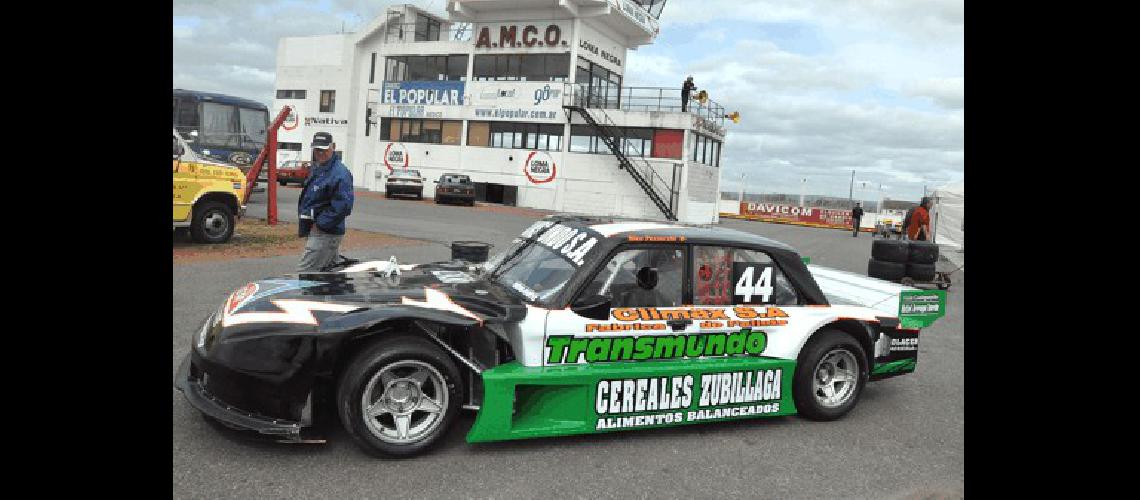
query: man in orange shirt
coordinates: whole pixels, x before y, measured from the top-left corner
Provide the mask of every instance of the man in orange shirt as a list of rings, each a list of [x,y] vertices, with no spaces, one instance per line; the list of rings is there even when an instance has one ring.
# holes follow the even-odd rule
[[[929,218],[929,210],[931,206],[931,199],[925,196],[921,201],[920,206],[915,209],[910,221],[907,231],[908,239],[924,241],[928,240],[930,236]]]

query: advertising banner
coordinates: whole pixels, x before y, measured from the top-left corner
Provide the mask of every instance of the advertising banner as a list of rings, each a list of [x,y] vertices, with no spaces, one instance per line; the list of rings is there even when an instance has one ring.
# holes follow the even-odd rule
[[[468,83],[470,103],[474,109],[473,120],[544,120],[554,122],[560,122],[565,118],[562,112],[562,84],[557,82],[524,82],[481,81]]]
[[[851,228],[851,210],[839,209],[826,209],[811,207],[806,207],[778,204],[742,202],[740,214],[747,217],[770,222],[781,222],[821,227],[840,228]]]
[[[465,82],[459,81],[404,81],[400,82],[382,82],[381,102],[385,104],[410,105],[440,105],[447,106],[464,104],[463,95],[464,97]]]

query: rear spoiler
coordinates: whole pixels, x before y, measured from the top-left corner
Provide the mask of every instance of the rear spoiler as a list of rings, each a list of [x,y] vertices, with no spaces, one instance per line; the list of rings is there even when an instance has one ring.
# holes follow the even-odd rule
[[[827,299],[833,305],[856,305],[876,310],[884,317],[899,318],[899,329],[919,329],[929,326],[945,314],[946,292],[942,290],[924,290],[887,281],[816,265],[807,265],[809,270]]]

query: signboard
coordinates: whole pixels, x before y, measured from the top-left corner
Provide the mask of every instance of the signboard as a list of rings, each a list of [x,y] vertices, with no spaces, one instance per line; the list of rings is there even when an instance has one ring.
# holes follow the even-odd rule
[[[459,81],[405,81],[401,82],[382,82],[381,102],[387,104],[434,105],[448,106],[464,104],[463,96],[465,82]]]
[[[779,204],[741,202],[741,215],[749,216],[764,221],[796,223],[820,227],[851,228],[851,210],[839,209],[826,209],[811,207],[803,207]]]
[[[409,156],[407,148],[401,143],[389,143],[384,152],[384,164],[388,169],[391,174],[396,167],[407,168],[409,164]]]
[[[599,65],[611,71],[621,74],[623,73],[623,60],[626,53],[626,47],[613,41],[607,37],[583,23],[577,33],[576,42],[579,49],[578,55]]]
[[[563,86],[559,83],[543,82],[506,82],[487,81],[483,82],[471,82],[467,87],[470,93],[469,97],[473,108],[473,118],[477,120],[541,120],[561,122],[564,118],[561,107]]]
[[[551,182],[555,179],[557,171],[556,165],[552,157],[548,153],[540,151],[531,151],[524,160],[524,173],[531,184],[543,184]]]
[[[569,49],[571,36],[570,24],[566,22],[543,22],[531,23],[522,22],[509,24],[499,23],[479,24],[475,26],[475,49],[542,49],[553,50],[561,52]]]
[[[289,131],[296,129],[300,121],[300,116],[295,106],[291,105],[284,106],[289,109],[289,113],[282,124],[282,129]]]
[[[725,134],[725,128],[719,125],[713,121],[696,115],[692,115],[693,122],[693,128],[704,133],[716,136],[719,138],[723,139]]]

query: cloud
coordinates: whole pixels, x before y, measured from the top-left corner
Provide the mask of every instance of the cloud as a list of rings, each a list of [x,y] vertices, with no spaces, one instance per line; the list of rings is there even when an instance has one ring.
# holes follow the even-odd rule
[[[935,78],[927,79],[908,86],[907,93],[912,96],[929,98],[944,108],[952,110],[962,109],[964,105],[964,78],[959,77],[955,78]]]

